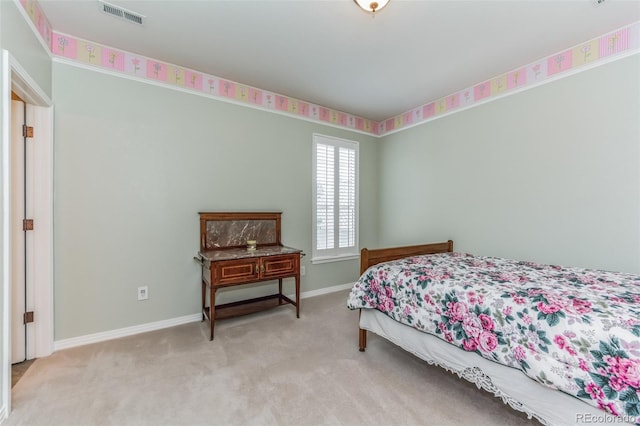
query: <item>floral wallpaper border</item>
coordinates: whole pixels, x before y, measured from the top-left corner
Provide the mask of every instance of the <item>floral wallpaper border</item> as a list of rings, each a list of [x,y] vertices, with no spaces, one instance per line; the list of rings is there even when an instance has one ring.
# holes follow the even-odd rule
[[[606,34],[578,45],[490,79],[397,115],[379,123],[379,134],[384,135],[421,123],[433,120],[455,111],[465,109],[476,104],[481,104],[493,99],[518,91],[524,88],[538,85],[546,80],[554,80],[563,74],[568,75],[588,65],[592,66],[598,63],[606,63],[616,56],[621,57],[640,52],[640,22],[636,22],[617,30]]]
[[[343,112],[264,90],[194,70],[133,53],[113,48],[54,31],[52,35],[51,50],[53,55],[118,73],[153,81],[196,92],[215,98],[231,100],[263,109],[278,111],[285,114],[372,134],[377,136],[380,123]]]
[[[44,41],[49,47],[53,55],[87,65],[196,92],[214,98],[228,100],[301,118],[380,136],[442,117],[458,110],[462,110],[542,83],[547,80],[554,80],[563,74],[568,75],[584,67],[607,62],[616,56],[623,57],[640,51],[640,22],[637,22],[498,76],[379,122],[221,78],[212,75],[88,41],[69,35],[53,31],[37,0],[19,0]]]
[[[40,6],[36,0],[19,0],[19,2],[31,20],[40,36],[44,42],[46,46],[51,46],[52,30],[51,26]]]

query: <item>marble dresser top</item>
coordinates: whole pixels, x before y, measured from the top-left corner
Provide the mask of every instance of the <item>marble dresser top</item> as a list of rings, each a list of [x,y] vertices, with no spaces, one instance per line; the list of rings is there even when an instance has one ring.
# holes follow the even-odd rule
[[[245,247],[202,251],[198,253],[203,260],[211,262],[218,261],[268,256],[272,256],[296,253],[301,253],[302,250],[284,246],[276,245],[269,246],[258,247],[254,250],[247,250]]]

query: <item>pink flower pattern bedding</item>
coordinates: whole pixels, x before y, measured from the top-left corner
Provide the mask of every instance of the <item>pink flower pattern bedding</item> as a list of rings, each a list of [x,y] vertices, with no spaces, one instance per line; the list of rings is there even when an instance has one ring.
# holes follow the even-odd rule
[[[615,415],[640,422],[640,276],[596,270],[562,267],[456,253],[444,253],[432,255],[417,256],[380,264],[369,268],[352,288],[347,304],[350,309],[370,308],[379,310],[397,321],[436,336],[467,351],[475,352],[482,357],[520,370],[533,379],[549,387],[562,391]]]

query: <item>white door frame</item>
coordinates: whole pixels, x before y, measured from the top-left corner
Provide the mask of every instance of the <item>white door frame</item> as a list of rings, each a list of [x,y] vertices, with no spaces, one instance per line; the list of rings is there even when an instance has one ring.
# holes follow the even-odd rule
[[[2,399],[0,409],[0,422],[9,415],[11,408],[11,278],[12,261],[10,242],[10,211],[11,189],[10,151],[11,95],[12,90],[27,103],[45,108],[44,117],[37,117],[39,129],[34,130],[34,140],[41,155],[35,159],[37,173],[35,177],[35,200],[34,223],[37,231],[34,235],[35,267],[39,272],[34,279],[34,299],[35,357],[49,356],[53,351],[53,174],[53,104],[51,100],[35,81],[8,51],[2,50],[0,60],[0,95],[2,123],[0,137],[2,156],[1,192],[2,196],[2,256],[0,263],[2,294],[2,328],[1,332],[2,360],[1,372],[2,380]]]

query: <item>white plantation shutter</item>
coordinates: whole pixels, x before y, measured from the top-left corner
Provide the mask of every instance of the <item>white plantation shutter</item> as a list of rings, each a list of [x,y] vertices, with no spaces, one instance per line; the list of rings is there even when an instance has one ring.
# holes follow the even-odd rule
[[[316,134],[314,138],[313,167],[313,212],[314,216],[313,235],[313,251],[312,260],[320,260],[348,256],[358,255],[357,222],[358,208],[358,143]]]
[[[355,185],[356,181],[355,174],[355,150],[341,147],[340,146],[338,159],[339,169],[338,177],[339,179],[338,197],[339,221],[339,227],[338,246],[342,248],[355,246]]]
[[[335,179],[334,154],[335,150],[333,146],[322,144],[316,144],[316,188],[317,192],[315,197],[316,203],[316,248],[319,250],[334,249],[335,211],[334,206]]]

